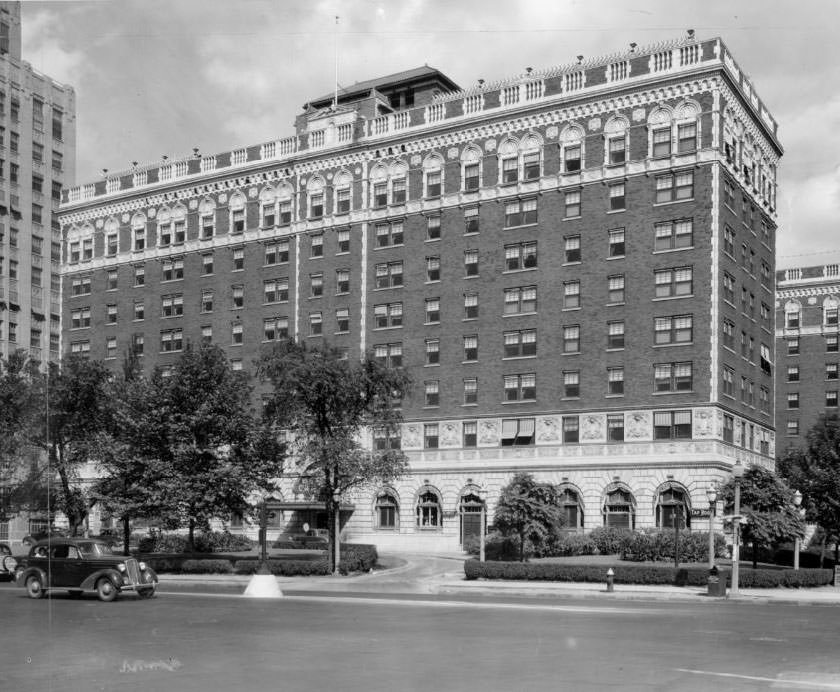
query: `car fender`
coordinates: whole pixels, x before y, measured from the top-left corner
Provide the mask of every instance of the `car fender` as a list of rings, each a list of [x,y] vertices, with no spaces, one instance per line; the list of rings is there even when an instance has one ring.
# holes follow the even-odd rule
[[[17,576],[16,585],[23,587],[26,583],[27,579],[34,574],[35,575],[39,576],[45,589],[49,587],[48,576],[45,570],[38,567],[27,567],[20,572]]]
[[[98,580],[104,576],[110,579],[118,590],[123,588],[124,583],[124,579],[118,570],[111,568],[106,568],[95,572],[90,575],[83,581],[79,587],[84,590],[93,590],[95,587]]]

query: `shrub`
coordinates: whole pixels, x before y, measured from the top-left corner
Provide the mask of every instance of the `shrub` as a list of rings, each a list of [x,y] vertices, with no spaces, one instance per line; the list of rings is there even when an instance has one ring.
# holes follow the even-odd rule
[[[570,556],[591,555],[595,554],[597,548],[595,543],[590,534],[576,533],[559,533],[550,537],[547,542],[544,551],[546,556]]]
[[[673,531],[655,529],[631,533],[626,536],[622,546],[621,559],[635,562],[673,560],[675,552],[675,537]],[[680,532],[679,562],[708,562],[708,532],[684,532]],[[726,548],[725,538],[720,534],[715,534],[715,555],[723,555]]]
[[[376,566],[378,559],[378,553],[375,545],[367,544],[346,544],[342,543],[340,546],[340,554],[339,573],[346,574],[353,572],[368,572]]]
[[[820,555],[819,551],[815,552],[807,551],[800,551],[800,567],[805,568],[820,568]],[[775,551],[773,558],[773,563],[778,565],[791,566],[793,563],[793,550],[788,548]],[[825,569],[834,569],[834,560],[827,554],[822,564]]]
[[[140,541],[139,548],[140,552],[147,553],[183,553],[186,549],[186,537],[179,534],[167,534],[159,533],[152,536],[148,536]]]
[[[233,572],[233,566],[231,560],[225,559],[184,559],[181,563],[180,568],[180,572],[194,574],[229,574]]]
[[[519,561],[519,540],[517,536],[503,536],[500,532],[493,531],[485,536],[485,556],[487,560],[514,561]],[[478,556],[480,552],[480,536],[471,536],[464,540],[464,551],[471,555]],[[526,560],[533,554],[530,544],[526,544],[525,556]]]
[[[599,554],[603,555],[616,554],[620,553],[624,542],[633,532],[628,529],[622,529],[611,527],[597,527],[588,534],[595,545]]]
[[[194,547],[196,552],[208,552],[212,553],[225,552],[234,552],[247,551],[252,549],[256,543],[244,535],[232,534],[226,530],[220,532],[216,531],[197,534],[194,540]]]
[[[532,563],[480,562],[476,560],[467,560],[464,564],[466,579],[525,580],[605,583],[607,567],[603,565],[575,565],[556,563]],[[707,585],[708,569],[701,567],[675,568],[671,566],[647,564],[612,565],[615,584],[663,584],[683,586],[703,586]],[[741,588],[803,587],[827,585],[833,582],[833,572],[829,570],[763,570],[741,569],[739,581]],[[731,576],[728,570],[721,570],[720,574],[731,586]]]
[[[269,569],[272,574],[280,576],[321,576],[329,574],[329,566],[325,558],[317,560],[269,560]],[[256,573],[260,564],[259,560],[251,559],[244,559],[235,561],[234,568],[234,573],[247,575]]]

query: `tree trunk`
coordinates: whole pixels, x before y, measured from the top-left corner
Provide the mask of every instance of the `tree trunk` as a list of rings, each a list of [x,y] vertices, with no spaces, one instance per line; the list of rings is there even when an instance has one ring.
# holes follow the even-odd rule
[[[194,552],[194,541],[195,523],[195,519],[192,517],[190,517],[189,522],[189,527],[187,547],[189,552]]]
[[[520,562],[524,562],[524,553],[525,535],[525,531],[520,531],[519,535],[520,539]]]
[[[336,531],[336,517],[335,502],[331,497],[326,501],[327,521],[329,534],[328,549],[329,552],[328,559],[329,570],[331,574],[336,574],[338,567],[336,560],[336,548],[339,538]]]
[[[55,449],[52,455],[53,460],[58,473],[61,484],[63,499],[63,509],[67,518],[70,528],[70,536],[76,536],[78,528],[83,519],[76,505],[73,500],[72,490],[70,484],[69,476],[65,467],[60,458],[59,450]],[[52,517],[50,517],[49,525],[52,525]]]
[[[122,518],[123,526],[123,545],[124,543],[123,554],[127,556],[130,554],[130,550],[129,546],[130,542],[130,519],[127,515]]]
[[[758,546],[757,541],[753,540],[752,543],[752,567],[754,570],[757,569],[758,553]]]

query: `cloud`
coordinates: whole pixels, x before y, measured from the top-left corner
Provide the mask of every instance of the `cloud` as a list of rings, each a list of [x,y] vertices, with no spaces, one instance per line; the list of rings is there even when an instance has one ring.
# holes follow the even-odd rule
[[[827,254],[832,254],[836,260],[840,255],[840,244],[837,237],[837,220],[840,216],[840,164],[832,170],[800,179],[789,179],[781,197],[780,222],[777,244],[777,258],[779,267],[804,266],[823,263]]]
[[[36,69],[48,75],[56,81],[72,85],[77,82],[81,74],[89,69],[88,59],[83,49],[73,49],[66,47],[68,37],[65,28],[65,15],[61,12],[48,9],[40,9],[31,15],[27,15],[22,23],[22,51],[24,59]]]

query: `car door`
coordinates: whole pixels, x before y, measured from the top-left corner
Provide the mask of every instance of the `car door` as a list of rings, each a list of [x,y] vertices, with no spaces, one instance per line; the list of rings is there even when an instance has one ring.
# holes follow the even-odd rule
[[[66,544],[61,544],[53,547],[51,555],[52,559],[51,570],[51,584],[55,587],[78,587],[81,582],[81,563],[79,552],[75,546]]]

